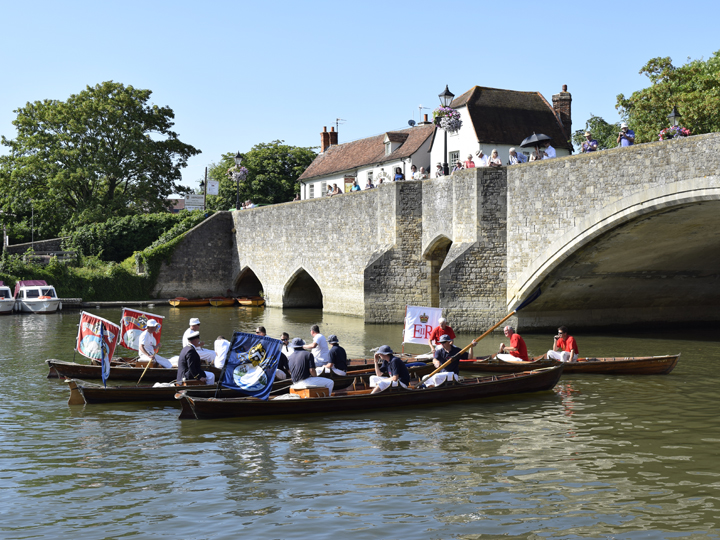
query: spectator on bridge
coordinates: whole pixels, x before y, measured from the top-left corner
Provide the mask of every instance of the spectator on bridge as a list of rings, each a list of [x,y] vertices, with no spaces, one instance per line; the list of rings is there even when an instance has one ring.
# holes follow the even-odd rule
[[[421,167],[419,173],[419,180],[424,180],[428,179],[428,174],[424,167]]]
[[[586,141],[583,142],[581,146],[581,153],[589,153],[594,152],[598,150],[598,141],[592,138],[591,131],[586,131],[584,134]]]
[[[549,142],[546,141],[544,144],[544,149],[542,152],[542,159],[549,159],[556,158],[556,153],[555,149],[551,146]]]
[[[251,200],[247,200],[241,207],[244,209],[248,209],[255,208],[256,206]]]
[[[562,325],[558,330],[558,334],[554,336],[553,349],[547,352],[546,355],[548,359],[552,359],[559,360],[563,362],[576,362],[579,354],[579,350],[574,337],[568,335],[568,328]]]
[[[415,164],[411,165],[410,179],[414,180],[418,180],[420,178],[415,178],[417,177],[415,176],[419,174],[417,168]]]
[[[340,195],[342,193],[337,184],[335,183],[334,182],[333,187],[330,196]]]
[[[444,172],[443,167],[441,163],[437,163],[436,166],[435,177],[438,178],[442,177],[444,174]]]
[[[527,157],[521,152],[517,153],[515,148],[510,148],[509,153],[509,158],[508,165],[514,165],[527,162]]]
[[[300,192],[299,194],[298,192],[293,200],[293,201],[297,201],[301,200]]]
[[[357,181],[357,179],[355,179],[350,190],[351,192],[354,191],[360,191],[361,189]]]
[[[328,197],[332,196],[333,192],[333,190],[330,184],[327,185],[326,196]]]
[[[618,146],[624,147],[634,145],[635,135],[633,130],[630,130],[627,123],[621,123],[621,131],[619,132],[617,140]]]
[[[498,359],[506,361],[515,361],[519,360],[526,361],[530,361],[527,352],[527,347],[523,339],[519,334],[515,333],[515,329],[511,326],[506,326],[504,329],[504,335],[510,339],[510,345],[506,347],[504,343],[500,343],[499,351],[497,355]]]
[[[475,164],[473,160],[471,153],[470,155],[468,155],[466,160],[464,163],[464,168],[467,169],[471,168],[475,168]]]
[[[439,341],[440,337],[444,335],[449,336],[451,340],[454,340],[456,336],[453,330],[447,323],[446,318],[442,317],[438,320],[439,325],[432,330],[429,339],[429,345],[432,353],[440,346]]]
[[[375,186],[372,182],[371,178],[368,178],[366,185],[363,190],[367,190],[375,188]]]
[[[482,149],[481,149],[476,152],[476,156],[478,157],[479,161],[477,165],[477,167],[486,167],[489,165],[488,161],[488,157],[484,155]]]
[[[402,172],[401,168],[397,166],[395,170],[394,181],[396,181],[396,182],[405,180],[405,176]]]
[[[451,172],[451,174],[455,174],[453,173],[463,170],[463,166],[461,161],[457,160],[456,163]]]
[[[493,167],[501,167],[502,163],[499,157],[497,149],[493,149],[491,153],[491,155],[488,161],[488,166]]]

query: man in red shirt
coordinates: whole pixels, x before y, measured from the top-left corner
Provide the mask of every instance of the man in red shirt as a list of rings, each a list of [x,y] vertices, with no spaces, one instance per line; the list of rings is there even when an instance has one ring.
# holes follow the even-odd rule
[[[548,351],[546,355],[548,359],[554,359],[566,362],[574,362],[578,360],[579,350],[574,337],[568,335],[568,328],[562,325],[558,330],[558,335],[554,336],[553,350]]]
[[[429,337],[429,345],[432,353],[434,353],[437,348],[441,347],[439,340],[442,335],[448,335],[452,341],[456,338],[456,336],[452,328],[447,324],[447,320],[441,317],[438,322],[439,322],[439,326],[433,329]]]
[[[523,339],[519,334],[515,333],[515,329],[511,326],[506,326],[504,329],[505,336],[510,339],[510,346],[506,347],[504,343],[500,344],[499,352],[497,356],[498,359],[506,361],[515,361],[520,360],[525,361],[529,361],[527,350],[527,347]]]

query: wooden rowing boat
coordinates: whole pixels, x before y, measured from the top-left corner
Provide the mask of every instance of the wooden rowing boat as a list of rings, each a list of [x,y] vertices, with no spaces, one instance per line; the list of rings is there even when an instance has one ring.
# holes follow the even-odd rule
[[[236,299],[232,297],[214,297],[209,299],[210,305],[216,307],[224,307],[231,306],[235,305]]]
[[[375,409],[395,409],[399,407],[410,407],[434,405],[473,400],[519,393],[549,390],[557,384],[564,366],[560,365],[529,372],[506,374],[470,379],[457,383],[448,383],[432,388],[411,388],[393,387],[372,395],[369,390],[346,390],[335,392],[329,397],[310,397],[303,399],[291,399],[273,398],[266,400],[251,398],[235,398],[219,399],[194,397],[186,391],[181,391],[175,396],[182,404],[181,418],[209,419],[220,418],[240,418],[244,419],[263,416],[286,415],[329,414],[352,411],[365,411]]]
[[[201,397],[215,397],[217,385],[200,385],[187,387],[155,387],[151,385],[114,385],[112,367],[110,378],[113,382],[106,387],[100,384],[83,381],[78,378],[66,378],[71,392],[68,404],[90,404],[120,402],[138,402],[165,401],[177,403],[174,398],[175,393],[181,388],[189,390],[191,395]],[[344,389],[351,386],[369,388],[369,377],[375,374],[373,370],[359,369],[350,370],[346,376],[333,374],[323,375],[334,380],[336,390]],[[275,380],[271,393],[275,395],[286,394],[292,380]],[[408,367],[411,377],[418,379],[431,371],[432,366]],[[218,397],[236,397],[240,395],[234,389],[221,389]],[[166,372],[172,372],[173,378],[166,381],[154,381],[157,382],[173,382],[177,374],[176,370],[167,369]],[[142,380],[145,381],[153,368],[151,368]],[[219,378],[219,370],[213,368],[216,374]],[[137,382],[139,375],[132,380]]]
[[[169,300],[170,305],[174,307],[193,307],[210,305],[210,299],[206,298],[202,298],[190,299],[182,297],[177,297]]]
[[[97,364],[82,364],[51,359],[45,360],[49,368],[48,378],[67,378],[89,380],[102,380],[101,366]],[[145,370],[145,365],[135,359],[112,360],[110,371],[109,380],[116,381],[130,381],[137,382]],[[147,369],[142,380],[146,382],[170,382],[177,379],[177,368],[170,368],[152,367]],[[216,377],[219,376],[220,370],[212,366],[203,365],[203,369],[215,373]]]
[[[265,305],[265,301],[262,297],[256,296],[251,297],[240,297],[236,298],[237,303],[245,307],[261,307]]]
[[[640,357],[633,357],[579,358],[577,362],[564,363],[564,374],[586,373],[593,374],[633,375],[669,374],[674,369],[681,354],[675,355]],[[546,359],[544,355],[536,358],[531,362],[507,362],[493,358],[478,360],[460,361],[460,371],[483,372],[499,372],[503,373],[522,372],[562,364],[556,360]]]

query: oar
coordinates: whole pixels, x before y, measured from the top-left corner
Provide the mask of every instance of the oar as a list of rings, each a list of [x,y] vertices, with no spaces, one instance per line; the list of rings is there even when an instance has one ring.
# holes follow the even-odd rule
[[[148,363],[142,373],[140,378],[136,384],[136,386],[138,386],[143,378],[147,370],[154,361],[153,359],[149,359]]]
[[[510,313],[489,329],[483,334],[457,353],[425,378],[428,379],[445,368],[458,356],[466,352],[469,348],[488,335],[504,322],[516,313],[537,299],[541,295],[541,290],[538,288],[535,292]]]

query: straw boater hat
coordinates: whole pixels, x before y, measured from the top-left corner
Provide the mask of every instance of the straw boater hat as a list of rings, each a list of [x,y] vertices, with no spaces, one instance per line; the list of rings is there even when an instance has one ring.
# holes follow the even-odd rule
[[[195,325],[200,325],[200,321],[199,318],[191,318],[189,322],[189,324],[190,326]]]
[[[200,337],[200,335],[199,331],[192,331],[188,336],[188,340],[191,341]]]

